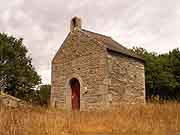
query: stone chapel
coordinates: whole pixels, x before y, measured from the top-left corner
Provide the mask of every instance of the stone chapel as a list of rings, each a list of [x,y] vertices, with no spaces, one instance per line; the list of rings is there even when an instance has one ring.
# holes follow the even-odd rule
[[[144,60],[136,54],[132,52],[122,45],[115,41],[110,37],[100,34],[86,30],[82,28],[81,19],[77,17],[73,17],[70,23],[70,31],[60,48],[55,55],[52,61],[52,73],[51,77],[52,82],[51,97],[51,106],[57,108],[68,110],[78,110],[101,109],[107,109],[112,107],[117,106],[123,103],[145,103],[145,83],[144,64]]]

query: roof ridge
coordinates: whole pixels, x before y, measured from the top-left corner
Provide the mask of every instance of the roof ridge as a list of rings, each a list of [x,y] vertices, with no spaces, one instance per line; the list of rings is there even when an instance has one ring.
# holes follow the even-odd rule
[[[101,36],[112,39],[110,36],[106,36],[106,35],[95,32],[89,30],[83,29],[80,30],[83,31],[87,32]]]

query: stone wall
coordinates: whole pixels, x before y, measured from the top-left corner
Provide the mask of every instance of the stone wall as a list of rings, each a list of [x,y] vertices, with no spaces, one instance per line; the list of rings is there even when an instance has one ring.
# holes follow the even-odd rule
[[[19,99],[4,93],[1,91],[0,94],[0,105],[4,105],[10,107],[15,107],[24,106],[26,103],[23,101]]]
[[[108,91],[108,85],[106,85],[107,75],[107,68],[106,53],[104,47],[93,39],[82,33],[77,30],[72,32],[71,32],[57,53],[53,60],[52,65],[52,76],[51,105],[63,109],[71,109],[71,89],[69,83],[70,79],[75,78],[79,80],[80,84],[80,108],[81,110],[101,107],[102,108],[106,107],[106,98]]]
[[[108,58],[109,82],[109,101],[114,105],[125,102],[128,103],[144,103],[145,101],[145,83],[144,66],[143,62],[139,60],[132,58],[127,57],[118,53],[118,54],[114,52],[110,51],[109,52]]]

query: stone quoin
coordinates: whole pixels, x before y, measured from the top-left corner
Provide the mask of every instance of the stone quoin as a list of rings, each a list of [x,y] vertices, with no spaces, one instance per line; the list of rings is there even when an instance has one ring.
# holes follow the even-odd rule
[[[86,30],[82,28],[81,19],[77,17],[73,17],[70,23],[70,32],[52,60],[52,75],[51,104],[52,107],[68,110],[78,110],[101,109],[107,109],[112,107],[117,106],[122,103],[145,103],[145,85],[144,64],[144,60],[136,54],[132,52],[120,44],[115,41],[110,37]]]

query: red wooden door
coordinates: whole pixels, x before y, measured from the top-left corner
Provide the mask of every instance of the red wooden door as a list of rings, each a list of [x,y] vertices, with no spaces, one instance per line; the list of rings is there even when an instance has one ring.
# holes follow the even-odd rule
[[[72,94],[71,98],[72,102],[72,110],[79,110],[80,108],[80,85],[78,81],[78,80],[75,82],[74,83],[71,87],[72,89]]]

